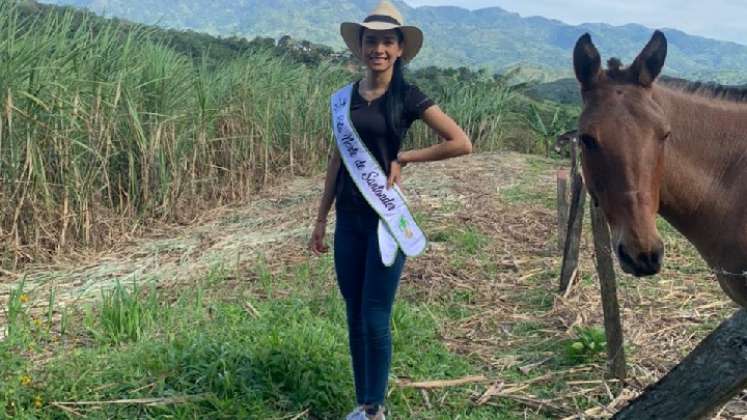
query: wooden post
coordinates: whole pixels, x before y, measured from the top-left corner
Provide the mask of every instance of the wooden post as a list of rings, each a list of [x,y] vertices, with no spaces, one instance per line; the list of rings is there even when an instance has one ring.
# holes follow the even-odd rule
[[[572,194],[571,205],[569,213],[567,233],[567,238],[565,242],[562,266],[560,280],[560,292],[564,293],[570,286],[577,269],[584,208],[585,198],[586,193],[582,177],[579,173],[574,173],[572,185]]]
[[[575,177],[575,176],[578,172],[578,153],[577,142],[576,137],[572,138],[570,142],[571,146],[571,166],[572,170],[571,174]]]
[[[626,373],[626,366],[623,342],[623,333],[616,290],[616,283],[608,224],[607,220],[602,209],[592,203],[590,209],[598,276],[600,281],[600,285],[604,318],[604,322],[607,344],[608,376],[624,381]]]
[[[561,169],[557,171],[557,202],[558,224],[558,248],[561,253],[564,252],[564,247],[567,235],[569,208],[568,186],[569,172],[565,169]]]
[[[724,322],[698,345],[689,355],[658,382],[648,388],[637,398],[612,418],[621,420],[636,419],[676,419],[686,420],[706,418],[740,392],[747,387],[747,310],[741,309]]]

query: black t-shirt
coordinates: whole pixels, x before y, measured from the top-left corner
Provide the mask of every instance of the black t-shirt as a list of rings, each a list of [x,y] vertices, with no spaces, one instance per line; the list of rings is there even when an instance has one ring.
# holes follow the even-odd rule
[[[385,171],[389,173],[390,162],[396,158],[401,146],[399,139],[391,135],[386,122],[385,94],[370,102],[366,101],[358,92],[359,84],[357,81],[353,87],[353,91],[350,110],[352,123],[365,145]],[[336,187],[336,205],[338,210],[345,211],[368,211],[372,210],[353,182],[345,166],[341,165],[337,176]],[[435,103],[413,85],[409,85],[405,93],[404,107],[400,122],[401,132],[401,138],[405,137],[407,131],[415,120],[420,119],[424,111]]]

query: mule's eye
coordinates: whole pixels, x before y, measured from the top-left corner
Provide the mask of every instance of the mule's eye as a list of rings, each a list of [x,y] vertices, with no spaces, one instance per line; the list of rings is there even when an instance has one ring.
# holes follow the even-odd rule
[[[667,132],[662,138],[662,140],[666,141],[667,140],[671,137],[671,132]]]
[[[580,137],[580,141],[584,147],[590,150],[594,150],[598,147],[598,143],[596,138],[587,134],[582,134]]]

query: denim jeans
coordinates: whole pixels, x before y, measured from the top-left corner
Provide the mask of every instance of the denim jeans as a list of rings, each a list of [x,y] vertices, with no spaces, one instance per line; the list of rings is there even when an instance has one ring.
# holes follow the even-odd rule
[[[400,278],[405,262],[405,257],[400,250],[392,267],[387,267],[382,263],[378,243],[377,231],[378,217],[374,212],[338,212],[334,240],[334,258],[339,288],[346,303],[350,353],[351,353],[357,403],[369,405],[381,405],[384,401],[391,362],[392,345],[390,324],[393,304]]]

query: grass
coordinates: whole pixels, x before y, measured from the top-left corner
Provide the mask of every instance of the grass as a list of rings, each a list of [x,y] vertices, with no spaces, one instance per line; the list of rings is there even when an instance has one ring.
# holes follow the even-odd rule
[[[583,327],[576,327],[574,331],[575,336],[565,344],[565,350],[567,361],[572,364],[577,364],[587,362],[604,360],[606,349],[606,338],[604,330],[598,327],[585,326]]]
[[[501,190],[501,198],[510,203],[515,204],[541,205],[549,209],[553,209],[557,206],[556,199],[547,193],[547,180],[541,177],[547,176],[548,170],[552,165],[559,167],[565,165],[562,160],[551,159],[532,156],[526,160],[527,165],[520,176],[512,186]]]
[[[53,418],[64,413],[50,401],[105,401],[119,399],[160,398],[167,402],[151,406],[140,404],[102,404],[93,409],[82,406],[71,407],[93,418],[121,418],[169,416],[211,418],[278,418],[307,410],[311,418],[338,418],[354,405],[351,374],[349,366],[343,304],[332,284],[332,265],[327,257],[318,265],[303,263],[272,274],[260,261],[248,276],[250,280],[237,288],[229,271],[217,266],[199,283],[170,296],[152,287],[117,285],[112,291],[104,293],[101,301],[76,316],[84,322],[52,341],[25,318],[19,292],[12,303],[18,309],[7,341],[2,342],[3,380],[0,409],[7,415],[22,418]],[[468,360],[450,352],[440,341],[436,329],[445,314],[444,310],[401,300],[395,308],[392,321],[396,356],[392,373],[396,376],[423,379],[453,378],[478,372]],[[469,387],[461,390],[431,393],[433,402],[444,398],[444,404],[431,409],[424,408],[421,394],[413,390],[392,388],[389,405],[394,412],[413,412],[417,417],[462,418],[487,418],[494,409],[471,407]],[[29,349],[34,345],[43,345],[53,356],[41,366],[34,361],[39,355]],[[195,398],[178,404],[168,404],[168,399],[178,396]]]

